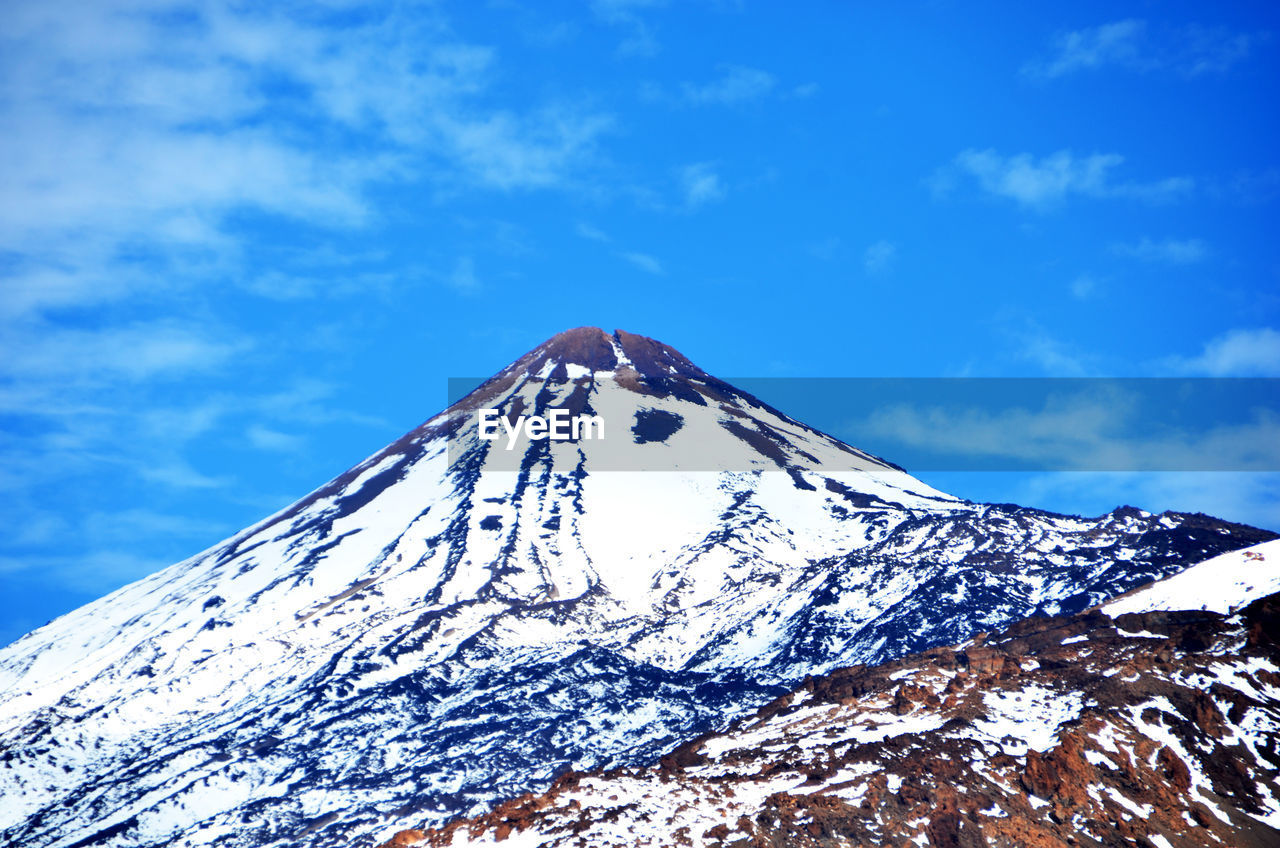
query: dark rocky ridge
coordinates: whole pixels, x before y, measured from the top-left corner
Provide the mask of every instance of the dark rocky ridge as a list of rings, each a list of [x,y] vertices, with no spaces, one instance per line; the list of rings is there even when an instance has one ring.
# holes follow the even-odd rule
[[[806,680],[801,688],[765,706],[721,735],[701,735],[668,752],[653,768],[565,773],[546,794],[515,797],[485,816],[452,822],[442,829],[399,833],[390,845],[463,846],[518,834],[543,846],[698,845],[710,848],[763,848],[925,844],[958,848],[1050,848],[1120,846],[1269,848],[1280,845],[1280,830],[1259,818],[1280,816],[1280,594],[1252,602],[1233,618],[1206,612],[1153,612],[1110,617],[1096,610],[1072,616],[1028,620],[959,648],[937,648],[875,667],[857,666]],[[973,732],[992,715],[991,703],[1014,703],[1030,693],[1079,702],[1079,710],[1058,725],[1052,743],[1037,751],[1015,736]],[[927,728],[860,742],[854,729],[889,716]]]

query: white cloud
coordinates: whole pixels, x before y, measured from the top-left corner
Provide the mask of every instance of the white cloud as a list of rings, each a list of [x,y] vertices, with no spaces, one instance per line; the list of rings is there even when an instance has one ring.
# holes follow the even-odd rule
[[[1249,57],[1257,46],[1268,39],[1267,33],[1240,33],[1221,27],[1186,26],[1156,28],[1139,19],[1126,19],[1063,33],[1054,38],[1050,55],[1024,65],[1023,72],[1029,76],[1051,79],[1085,71],[1116,67],[1139,72],[1170,71],[1191,77],[1207,73],[1222,73]]]
[[[684,197],[685,207],[694,208],[723,199],[725,192],[724,186],[712,163],[704,163],[689,164],[680,172],[680,181]]]
[[[596,142],[613,124],[612,117],[596,114],[582,114],[571,108],[547,108],[531,116],[521,117],[503,112],[492,114],[482,119],[438,118],[439,127],[456,164],[461,166],[461,176],[470,176],[472,182],[500,189],[552,188],[566,185],[576,168],[594,157]]]
[[[0,363],[0,374],[17,381],[52,381],[63,384],[96,384],[109,380],[135,381],[188,375],[193,372],[208,371],[223,366],[236,354],[247,349],[250,343],[241,339],[230,341],[218,338],[201,329],[168,322],[151,322],[92,331],[37,324],[9,328],[5,335],[6,356]]]
[[[457,291],[468,293],[476,291],[481,285],[476,275],[473,261],[471,257],[467,256],[458,259],[446,279],[447,283]]]
[[[222,488],[231,484],[232,480],[226,476],[218,477],[206,474],[196,469],[183,459],[141,466],[138,470],[139,475],[145,480],[177,489],[207,489]]]
[[[1251,420],[1213,424],[1194,429],[1159,429],[1139,415],[1153,400],[1139,401],[1123,384],[1105,381],[1087,382],[1084,388],[1049,395],[1039,406],[1024,405],[1001,408],[924,406],[903,404],[880,408],[865,421],[865,431],[879,438],[919,448],[966,463],[983,459],[1008,460],[1013,469],[1024,463],[1038,469],[1072,471],[1269,471],[1280,468],[1280,418],[1268,411],[1257,412]]]
[[[1140,55],[1140,43],[1145,35],[1146,25],[1142,20],[1127,19],[1089,28],[1063,33],[1055,39],[1053,56],[1043,62],[1028,65],[1024,71],[1052,78],[1080,70],[1097,68],[1109,64],[1132,64],[1138,62]]]
[[[581,237],[586,239],[603,243],[609,243],[611,240],[609,236],[594,226],[581,222],[576,225],[575,231]]]
[[[135,508],[112,512],[100,511],[88,514],[84,519],[79,530],[92,545],[127,544],[145,536],[166,536],[174,538],[212,540],[237,529],[209,520],[144,509]]]
[[[1019,358],[1034,363],[1047,375],[1053,377],[1076,377],[1085,376],[1090,370],[1086,364],[1086,357],[1068,345],[1055,338],[1037,324],[1030,322],[1023,329],[1011,331],[1018,345],[1017,354]]]
[[[770,73],[749,67],[734,65],[721,65],[718,79],[699,85],[686,82],[681,87],[683,98],[689,103],[697,105],[713,104],[730,105],[763,98],[773,92],[777,84],[776,78]]]
[[[333,399],[339,393],[335,385],[312,379],[305,379],[296,382],[288,388],[273,394],[238,399],[238,408],[250,410],[254,414],[277,420],[293,422],[313,427],[334,422],[345,422],[385,430],[392,428],[388,421],[375,417],[342,409]]]
[[[638,251],[617,250],[614,255],[641,270],[647,273],[659,276],[665,275],[665,269],[660,260],[650,254]],[[582,238],[605,245],[613,244],[614,240],[607,234],[595,227],[580,221],[576,226],[576,232]]]
[[[1251,33],[1234,32],[1223,27],[1189,26],[1182,31],[1182,39],[1175,47],[1175,54],[1170,64],[1180,72],[1188,76],[1195,76],[1205,73],[1225,73],[1234,65],[1247,59],[1257,47],[1270,41],[1272,34],[1267,32]]]
[[[286,433],[257,424],[248,429],[245,435],[252,446],[261,450],[286,453],[300,450],[305,443],[305,439],[296,435]]]
[[[6,457],[5,467],[0,469],[0,490],[22,492],[46,489],[73,491],[81,482],[113,478],[140,480],[182,490],[225,488],[234,481],[228,476],[206,470],[207,458],[197,449],[246,443],[260,450],[285,450],[287,433],[303,428],[311,432],[328,425],[357,425],[387,433],[396,430],[381,419],[349,412],[333,401],[335,387],[310,379],[268,395],[245,392],[204,394],[187,379],[154,386],[144,381],[123,381],[83,375],[68,392],[66,381],[51,381],[22,374],[0,393],[0,411],[25,423],[0,434],[0,450]]]
[[[642,57],[655,55],[660,49],[653,30],[641,13],[645,11],[656,9],[666,5],[666,0],[591,0],[591,8],[596,18],[605,23],[623,28],[630,34],[619,44],[617,51],[620,56],[638,56]]]
[[[1098,280],[1090,274],[1082,274],[1073,279],[1069,287],[1073,296],[1079,299],[1086,299],[1092,296],[1096,293],[1098,286]]]
[[[122,267],[110,256],[99,256],[91,249],[82,246],[79,257],[69,257],[70,262],[61,262],[62,257],[55,253],[42,257],[43,261],[23,263],[6,277],[0,277],[0,320],[9,321],[24,319],[32,315],[73,306],[92,306],[121,299],[129,295],[149,288],[148,281],[134,269]]]
[[[864,252],[863,261],[864,270],[869,274],[878,274],[883,273],[890,269],[896,257],[897,251],[896,245],[886,240],[879,240],[868,247]]]
[[[1211,340],[1205,344],[1200,354],[1192,357],[1169,359],[1166,364],[1179,373],[1198,374],[1216,377],[1280,377],[1280,332],[1268,327],[1253,329],[1233,329]]]
[[[1157,241],[1145,237],[1135,243],[1118,243],[1113,246],[1113,251],[1119,255],[1143,261],[1179,265],[1193,264],[1202,260],[1209,254],[1206,242],[1196,238],[1181,240],[1171,238]]]
[[[166,442],[184,444],[210,432],[227,416],[247,402],[251,403],[250,399],[246,398],[233,404],[223,397],[210,397],[190,406],[178,406],[150,407],[138,412],[130,425],[138,434],[146,437],[156,444]]]
[[[612,127],[611,117],[559,102],[505,109],[491,97],[498,60],[493,50],[460,42],[434,10],[373,3],[353,23],[350,14],[318,5],[286,15],[270,6],[189,6],[169,0],[117,0],[109,3],[49,4],[30,1],[7,4],[5,32],[0,33],[0,249],[16,258],[1,310],[9,315],[119,300],[137,292],[191,284],[193,261],[234,260],[239,238],[228,222],[245,210],[336,229],[367,226],[377,214],[367,199],[370,189],[388,181],[419,182],[443,193],[471,187],[498,190],[574,189],[597,163],[597,143]],[[133,266],[140,245],[163,272]],[[206,269],[203,280],[225,279],[225,267]]]
[[[601,19],[610,23],[627,23],[631,21],[643,10],[660,8],[666,5],[666,0],[591,0],[590,6],[593,12]]]
[[[961,151],[952,165],[959,172],[975,179],[981,189],[992,195],[1004,197],[1031,208],[1047,208],[1073,195],[1096,198],[1130,198],[1154,202],[1173,199],[1192,190],[1193,181],[1185,177],[1175,177],[1146,183],[1116,182],[1111,174],[1125,159],[1117,154],[1093,154],[1080,157],[1065,149],[1036,160],[1029,152],[1005,156],[993,150],[970,150]],[[944,171],[935,183],[941,188],[947,188],[949,175]]]
[[[625,252],[618,255],[638,268],[648,273],[660,276],[665,274],[665,270],[659,260],[648,254],[637,252]]]
[[[76,555],[22,557],[18,556],[0,557],[0,573],[38,572],[61,591],[71,591],[97,596],[105,594],[123,585],[151,574],[173,563],[138,555],[131,551],[111,550],[99,550]]]
[[[924,447],[939,453],[953,453],[965,459],[991,457],[1046,464],[1056,468],[1109,468],[1113,462],[1125,462],[1123,446],[1118,457],[1111,441],[1128,414],[1122,397],[1097,397],[1081,394],[1067,397],[1051,397],[1039,409],[1019,408],[1006,409],[922,407],[912,405],[896,405],[878,409],[867,421],[868,432],[915,447]]]
[[[406,277],[405,272],[348,271],[331,277],[276,271],[272,270],[242,283],[245,289],[270,300],[281,301],[292,301],[327,296],[365,295],[386,292]]]

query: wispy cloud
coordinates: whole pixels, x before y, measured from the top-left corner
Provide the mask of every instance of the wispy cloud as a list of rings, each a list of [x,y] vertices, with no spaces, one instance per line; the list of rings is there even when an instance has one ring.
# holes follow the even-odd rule
[[[777,77],[765,71],[740,65],[720,65],[717,79],[701,84],[686,82],[681,85],[682,99],[691,104],[700,105],[709,104],[730,105],[763,98],[773,92],[777,85]]]
[[[1201,352],[1195,356],[1170,358],[1165,364],[1176,373],[1203,375],[1218,377],[1280,377],[1280,332],[1270,327],[1233,329],[1206,342]]]
[[[1224,27],[1206,27],[1195,25],[1180,27],[1154,27],[1141,19],[1126,19],[1062,33],[1054,38],[1048,54],[1023,66],[1023,73],[1029,76],[1050,79],[1111,66],[1142,72],[1165,70],[1191,77],[1207,73],[1222,73],[1249,57],[1259,44],[1268,39],[1268,34],[1235,32]]]
[[[1158,380],[1151,389],[1103,380],[1086,381],[1073,388],[1050,393],[1042,400],[1008,398],[1006,403],[988,406],[896,404],[877,409],[862,426],[874,436],[943,456],[951,455],[962,467],[981,466],[987,460],[1007,461],[1047,470],[1078,471],[1273,471],[1280,467],[1280,417],[1262,410],[1242,420],[1207,421],[1178,427],[1154,428],[1149,418],[1151,407],[1166,399]]]
[[[589,224],[580,221],[575,228],[575,232],[581,237],[593,241],[604,243],[609,243],[611,240],[609,236],[599,229]]]
[[[867,247],[863,255],[863,266],[866,273],[874,275],[884,273],[892,267],[897,255],[897,248],[895,244],[886,240],[880,240]]]
[[[723,199],[726,190],[712,163],[703,162],[685,166],[680,172],[680,183],[686,208],[696,208]]]
[[[139,466],[138,472],[144,480],[176,489],[210,489],[226,487],[233,482],[230,477],[209,475],[196,469],[187,462],[175,460]]]
[[[655,30],[642,13],[656,9],[666,5],[666,0],[592,0],[590,7],[596,18],[605,23],[623,28],[628,34],[618,46],[617,55],[645,57],[652,56],[659,52],[660,46],[657,40]]]
[[[665,269],[659,260],[649,254],[638,252],[625,252],[618,254],[624,259],[641,270],[651,274],[661,276],[665,274]]]
[[[614,256],[647,273],[662,277],[666,272],[663,263],[656,257],[648,253],[632,250],[614,249],[610,251]],[[614,240],[611,236],[590,224],[579,222],[575,228],[578,235],[587,240],[603,245],[614,245]]]
[[[679,107],[733,107],[770,98],[785,98],[804,99],[817,94],[818,87],[816,83],[785,87],[775,75],[765,70],[737,64],[718,64],[714,78],[698,81],[686,80],[668,88],[651,79],[640,84],[640,96],[646,101],[663,103]]]
[[[139,555],[128,550],[97,550],[89,552],[69,555],[10,556],[0,557],[0,573],[36,572],[60,591],[70,590],[92,596],[102,595],[126,583],[139,579],[172,563],[173,561]]]
[[[1202,240],[1193,238],[1182,240],[1169,238],[1157,241],[1145,237],[1135,243],[1117,243],[1112,245],[1112,250],[1118,255],[1136,259],[1147,262],[1183,265],[1196,263],[1204,259],[1208,254],[1208,245]]]
[[[1052,377],[1079,377],[1088,375],[1091,370],[1088,355],[1056,337],[1035,321],[1025,321],[1020,325],[1007,330],[1015,345],[1015,354],[1017,358],[1035,365],[1046,375]]]
[[[438,176],[444,180],[469,176],[480,185],[508,190],[564,187],[580,165],[594,158],[598,139],[613,127],[613,119],[607,115],[580,112],[573,107],[549,107],[530,116],[522,117],[503,112],[495,113],[481,119],[441,119],[439,129],[447,145],[446,152],[453,154],[455,168]]]
[[[222,367],[237,353],[247,349],[251,343],[243,339],[228,341],[200,328],[164,321],[92,330],[65,328],[41,322],[34,322],[8,327],[4,335],[5,356],[0,365],[0,375],[19,384],[29,381],[59,384],[65,389],[69,384],[96,386],[111,380],[139,381],[155,378],[178,377]]]
[[[1090,274],[1081,274],[1073,279],[1069,285],[1069,289],[1072,295],[1078,299],[1087,299],[1097,294],[1099,287],[1099,280],[1094,276]]]
[[[922,406],[902,403],[878,409],[867,422],[867,431],[911,446],[969,458],[990,457],[1043,464],[1053,468],[1109,468],[1125,459],[1125,446],[1117,457],[1115,443],[1130,412],[1124,398],[1111,393],[1102,398],[1085,392],[1066,396],[1052,396],[1035,408],[1018,405],[1006,408]]]
[[[1195,185],[1189,177],[1172,177],[1149,182],[1119,181],[1112,174],[1124,161],[1124,157],[1115,153],[1079,156],[1065,149],[1038,159],[1027,152],[1006,156],[990,149],[961,151],[950,166],[934,176],[934,188],[940,193],[945,193],[955,186],[957,175],[974,179],[979,187],[988,194],[1009,199],[1029,208],[1047,209],[1073,196],[1096,198],[1123,198],[1154,202],[1168,201],[1189,193]]]
[[[365,269],[332,275],[285,272],[273,270],[242,281],[243,288],[261,297],[277,301],[295,301],[327,296],[354,296],[386,293],[407,276],[403,269],[398,273]]]
[[[285,388],[272,393],[239,398],[235,408],[261,416],[272,421],[303,425],[310,428],[337,422],[346,423],[386,430],[390,428],[389,422],[373,416],[344,409],[338,400],[338,388],[330,383],[314,379],[304,379],[295,381]]]
[[[253,447],[266,451],[289,453],[299,451],[305,444],[305,439],[297,435],[286,433],[254,423],[246,432],[246,438]]]
[[[1210,186],[1211,192],[1216,196],[1228,198],[1235,201],[1253,204],[1273,202],[1280,194],[1280,168],[1270,167],[1261,169],[1241,169],[1228,179],[1218,181]]]
[[[273,393],[203,394],[192,380],[172,380],[156,386],[154,380],[124,382],[84,375],[68,389],[67,383],[12,370],[4,376],[9,384],[0,391],[0,412],[22,425],[0,432],[0,448],[7,457],[6,469],[0,470],[0,490],[16,491],[48,486],[63,488],[90,471],[124,479],[138,479],[176,489],[220,488],[235,481],[226,475],[200,470],[209,460],[193,451],[193,446],[244,443],[258,450],[283,450],[284,440],[272,436],[303,428],[313,432],[330,425],[371,427],[383,432],[394,431],[385,420],[344,410],[332,385],[312,380],[301,381]]]
[[[143,244],[152,262],[173,263],[198,252],[232,258],[238,243],[233,219],[247,211],[324,227],[359,228],[376,216],[367,193],[390,180],[417,182],[437,191],[477,188],[504,191],[572,188],[597,159],[597,143],[612,128],[611,116],[566,103],[542,103],[518,110],[493,106],[489,94],[498,60],[494,50],[460,42],[430,9],[406,15],[392,5],[372,4],[355,21],[343,11],[319,5],[288,17],[268,7],[185,7],[123,1],[71,7],[28,2],[7,5],[0,52],[0,175],[0,247],[14,256],[4,311],[39,310],[115,300],[190,274],[148,274],[133,261]]]
[[[445,280],[449,286],[459,292],[468,293],[474,292],[480,288],[480,281],[476,274],[473,258],[465,256],[457,259],[451,271],[446,275]]]
[[[1140,42],[1145,35],[1146,27],[1144,21],[1129,19],[1064,33],[1055,38],[1052,55],[1046,59],[1031,63],[1024,67],[1025,73],[1055,78],[1075,71],[1100,67],[1107,64],[1134,64],[1140,57]]]
[[[296,381],[276,350],[287,335],[251,315],[224,319],[228,286],[276,301],[386,292],[417,276],[470,292],[478,287],[474,244],[461,246],[436,269],[407,267],[359,245],[391,215],[370,197],[393,183],[428,198],[460,194],[589,190],[613,118],[578,102],[537,100],[515,103],[493,96],[502,67],[495,49],[463,42],[432,6],[373,1],[358,12],[328,3],[292,8],[140,0],[63,4],[17,0],[6,5],[0,52],[0,408],[11,424],[0,430],[0,485],[9,504],[55,502],[74,516],[77,493],[135,497],[141,502],[193,492],[233,499],[236,481],[224,454],[292,450],[299,428],[388,425],[344,410],[329,386]],[[87,571],[116,555],[74,535],[82,551],[65,565]],[[178,529],[162,522],[145,542],[151,552]],[[269,373],[273,384],[293,387],[267,392],[259,382]],[[221,381],[235,368],[235,398]],[[168,562],[139,557],[139,570]],[[306,344],[325,334],[317,325]]]

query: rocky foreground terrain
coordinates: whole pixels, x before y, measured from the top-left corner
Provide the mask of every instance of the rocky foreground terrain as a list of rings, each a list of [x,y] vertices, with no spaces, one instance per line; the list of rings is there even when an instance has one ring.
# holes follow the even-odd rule
[[[1208,561],[1175,578],[1075,616],[1030,619],[958,646],[933,649],[875,667],[855,666],[811,679],[722,734],[702,735],[671,751],[652,767],[564,773],[549,792],[510,799],[485,816],[456,821],[441,829],[399,832],[387,846],[724,846],[730,848],[777,846],[1102,846],[1263,848],[1280,842],[1280,546],[1272,542]]]

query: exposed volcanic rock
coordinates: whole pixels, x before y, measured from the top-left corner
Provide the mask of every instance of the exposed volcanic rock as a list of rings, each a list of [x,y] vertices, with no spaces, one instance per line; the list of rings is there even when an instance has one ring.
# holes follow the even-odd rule
[[[509,800],[486,815],[425,832],[413,845],[459,848],[501,841],[505,846],[721,846],[739,848],[899,845],[1011,848],[1125,846],[1261,848],[1280,844],[1280,593],[1249,602],[1232,617],[1212,612],[1159,610],[1110,616],[1101,611],[1021,622],[976,644],[936,649],[875,667],[846,668],[811,679],[722,734],[699,736],[664,756],[655,768],[564,773],[549,792]]]
[[[675,350],[642,336],[583,327],[553,338],[505,368],[467,397],[292,506],[213,548],[100,599],[0,650],[0,843],[35,848],[371,846],[402,832],[488,809],[500,798],[548,787],[567,765],[582,769],[648,764],[679,740],[721,728],[815,674],[856,663],[877,663],[1007,625],[1028,615],[1075,612],[1207,558],[1275,535],[1203,516],[1124,509],[1091,519],[964,501],[938,491],[882,460],[799,423],[694,366]],[[524,440],[510,449],[479,436],[479,409],[495,409],[509,421],[562,408],[603,418],[610,436],[601,440]],[[1013,673],[1010,661],[974,644],[965,649],[966,679],[981,681]],[[905,721],[944,697],[916,680],[887,694]],[[691,768],[700,754],[684,752],[672,768]]]
[[[629,390],[655,396],[668,396],[674,392],[684,399],[700,404],[706,404],[706,394],[692,388],[692,380],[705,385],[704,391],[729,397],[746,395],[703,371],[676,350],[654,339],[618,330],[611,336],[597,327],[580,327],[560,333],[513,363],[481,386],[480,397],[492,396],[486,387],[499,386],[506,390],[512,381],[534,379],[554,385],[563,384],[596,372],[618,372],[618,384]]]

